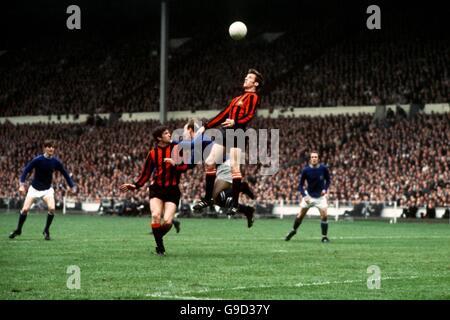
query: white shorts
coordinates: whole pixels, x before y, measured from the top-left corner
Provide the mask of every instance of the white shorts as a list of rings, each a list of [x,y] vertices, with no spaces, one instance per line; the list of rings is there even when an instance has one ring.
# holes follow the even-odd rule
[[[30,186],[27,193],[27,197],[37,198],[41,198],[45,197],[49,195],[53,196],[54,194],[54,190],[52,186],[51,188],[44,190],[40,190],[42,191],[37,190],[32,186]]]
[[[228,159],[222,164],[221,164],[217,167],[216,178],[227,182],[232,183],[231,165],[229,159]]]
[[[303,197],[303,198],[300,205],[301,208],[310,208],[315,207],[319,209],[326,209],[328,206],[326,198],[326,197],[321,196],[323,197],[316,198],[310,197],[310,201],[308,205],[305,200],[305,197]]]

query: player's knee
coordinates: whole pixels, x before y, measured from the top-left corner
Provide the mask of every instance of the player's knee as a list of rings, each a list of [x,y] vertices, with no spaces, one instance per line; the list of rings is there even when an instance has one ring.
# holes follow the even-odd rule
[[[172,224],[173,222],[173,217],[168,217],[167,219],[166,217],[164,223],[168,224]]]
[[[208,170],[215,170],[216,168],[215,164],[214,159],[207,158],[205,161],[205,169]]]
[[[24,208],[19,212],[23,215],[27,215],[29,211],[29,208]]]
[[[28,213],[32,205],[33,204],[29,204],[25,203],[23,206],[21,211],[24,212]]]
[[[321,214],[321,220],[325,222],[327,221],[328,217],[327,218],[327,213],[323,213],[325,214]]]
[[[54,215],[55,211],[55,208],[49,208],[48,210],[48,214],[53,215]]]
[[[161,213],[153,213],[152,211],[152,223],[160,223],[161,217]]]
[[[211,167],[215,167],[215,155],[214,157],[213,152],[211,152],[211,153],[205,160],[205,164],[206,168]]]

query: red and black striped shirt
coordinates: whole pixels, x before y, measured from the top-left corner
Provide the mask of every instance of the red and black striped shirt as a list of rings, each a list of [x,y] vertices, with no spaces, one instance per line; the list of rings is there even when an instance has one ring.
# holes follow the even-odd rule
[[[257,107],[260,103],[260,97],[254,92],[246,92],[239,96],[234,98],[229,105],[229,106],[208,122],[206,123],[205,128],[208,129],[218,126],[227,119],[233,119],[235,123],[232,129],[245,128],[246,124],[254,117]]]
[[[142,187],[150,178],[153,172],[153,179],[154,183],[161,187],[178,186],[180,179],[181,173],[186,171],[188,169],[188,165],[183,163],[173,166],[168,162],[164,162],[164,158],[172,158],[177,164],[178,147],[176,144],[172,143],[165,147],[155,146],[147,155],[141,174],[134,184],[138,188]]]

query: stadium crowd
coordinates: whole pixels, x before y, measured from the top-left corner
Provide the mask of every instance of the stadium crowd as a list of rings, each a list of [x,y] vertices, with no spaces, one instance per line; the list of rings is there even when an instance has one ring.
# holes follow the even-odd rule
[[[302,18],[271,25],[270,20],[251,28],[245,41],[234,42],[221,30],[204,30],[187,35],[188,39],[173,41],[169,53],[168,110],[185,110],[222,109],[240,89],[244,74],[250,66],[259,69],[266,78],[261,108],[402,104],[419,103],[448,103],[450,99],[448,68],[450,63],[448,35],[444,34],[439,21],[416,24],[414,16],[395,18],[383,17],[383,29],[373,33],[343,23],[349,13],[344,10],[340,15],[311,16],[309,12],[292,13]],[[244,176],[255,182],[257,202],[296,203],[299,170],[307,161],[308,151],[319,150],[323,162],[329,165],[334,179],[328,200],[353,203],[364,201],[423,207],[450,206],[449,115],[420,115],[411,119],[399,116],[378,122],[368,115],[350,116],[257,118],[252,121],[252,128],[280,128],[280,147],[279,172],[273,176],[262,176],[258,165],[244,166]],[[159,51],[157,39],[135,31],[130,34],[115,34],[108,39],[91,35],[64,39],[36,39],[35,45],[0,52],[0,117],[26,115],[123,113],[159,111]],[[139,174],[143,160],[151,145],[150,135],[157,122],[110,122],[92,119],[87,124],[53,125],[23,125],[1,124],[0,197],[18,198],[18,178],[24,165],[41,151],[41,142],[48,137],[59,141],[57,153],[72,174],[78,186],[77,199],[99,201],[106,198],[124,200],[131,197],[117,190],[120,184],[131,180]],[[199,201],[204,189],[204,172],[200,165],[183,176],[181,183],[184,202]],[[133,201],[145,203],[148,197],[145,189],[134,194]],[[57,176],[57,198],[61,199],[64,193],[64,180]],[[171,121],[168,126],[182,129],[183,121]]]
[[[154,44],[137,39],[129,39],[125,45],[118,39],[111,43],[103,43],[95,39],[86,39],[63,44],[50,42],[47,47],[31,47],[9,52],[0,57],[0,67],[1,73],[8,76],[0,78],[0,102],[2,106],[0,116],[65,114],[98,113],[149,110],[149,106],[145,104],[132,107],[133,100],[128,97],[158,74],[158,61],[154,48]]]
[[[262,108],[286,107],[337,106],[449,102],[449,84],[448,67],[450,63],[448,39],[431,39],[426,32],[417,39],[407,33],[398,38],[388,32],[398,34],[390,28],[380,36],[369,36],[364,33],[349,34],[338,21],[316,21],[310,19],[288,25],[278,33],[265,33],[263,28],[244,42],[233,41],[212,31],[190,39],[181,45],[170,50],[169,63],[168,105],[170,110],[222,109],[240,88],[244,74],[250,66],[262,71],[267,80]],[[159,111],[159,50],[156,42],[139,35],[122,37],[118,36],[115,40],[91,38],[61,42],[46,40],[46,45],[3,52],[0,56],[0,73],[5,76],[0,79],[0,116],[97,113]]]
[[[430,204],[435,207],[450,205],[450,132],[448,128],[450,121],[450,113],[438,115],[419,114],[411,119],[398,116],[381,121],[373,119],[372,115],[349,115],[318,117],[255,118],[254,128],[280,128],[280,148],[279,171],[273,176],[260,175],[260,165],[244,165],[243,175],[253,181],[258,203],[297,203],[299,195],[297,191],[300,169],[307,161],[309,152],[314,149],[320,151],[321,161],[329,165],[332,176],[332,184],[328,194],[331,205],[337,200],[347,203],[364,200],[392,205],[425,207]],[[0,198],[18,198],[18,179],[25,164],[42,151],[41,144],[44,139],[51,138],[58,140],[56,152],[71,173],[78,187],[77,193],[73,196],[81,200],[101,201],[106,198],[124,200],[132,196],[118,191],[119,184],[131,181],[139,175],[143,161],[151,145],[151,130],[157,125],[157,121],[135,122],[118,122],[112,123],[47,125],[49,124],[15,125],[7,122],[0,126],[0,146],[3,151],[0,157],[0,182],[3,187],[0,191]],[[191,203],[201,198],[204,187],[204,174],[202,166],[198,166],[183,176],[180,184],[183,201]],[[56,183],[56,197],[61,199],[64,194],[65,182],[62,176],[57,174]],[[145,203],[148,199],[148,192],[144,188],[134,194],[136,200]],[[184,121],[172,121],[167,124],[172,128],[182,128]]]
[[[272,106],[292,106],[296,107],[319,106],[337,106],[401,104],[435,102],[449,102],[449,89],[448,67],[450,63],[450,56],[443,53],[448,52],[448,44],[440,41],[414,42],[350,42],[346,41],[330,49],[326,53],[311,64],[305,65],[303,69],[293,76],[286,79],[273,91],[268,95],[268,104]]]

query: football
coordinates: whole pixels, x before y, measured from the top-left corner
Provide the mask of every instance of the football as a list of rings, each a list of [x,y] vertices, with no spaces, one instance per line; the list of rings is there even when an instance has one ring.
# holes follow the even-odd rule
[[[237,40],[239,40],[244,39],[247,33],[247,29],[246,25],[242,22],[240,21],[236,21],[231,24],[229,28],[229,33],[232,39]]]

